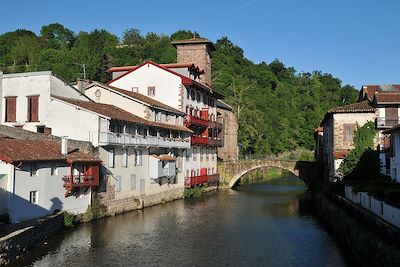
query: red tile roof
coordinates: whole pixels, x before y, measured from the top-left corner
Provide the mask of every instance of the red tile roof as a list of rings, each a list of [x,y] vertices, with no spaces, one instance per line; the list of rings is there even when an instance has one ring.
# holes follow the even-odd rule
[[[350,152],[350,150],[336,150],[334,151],[333,152],[333,157],[336,159],[344,159]]]
[[[364,101],[355,103],[343,106],[340,106],[332,109],[327,112],[329,113],[350,113],[369,112],[375,112],[376,109],[369,103],[370,102],[366,100]]]
[[[67,98],[56,96],[52,96],[52,97],[73,105],[77,106],[82,108],[107,117],[111,119],[128,122],[129,123],[136,123],[159,128],[168,129],[192,133],[193,131],[183,126],[166,124],[165,123],[155,122],[149,121],[126,111],[115,106],[106,104],[99,103],[80,100]]]
[[[0,159],[6,162],[11,163],[23,162],[52,161],[67,161],[68,163],[79,162],[101,162],[101,160],[97,158],[81,152],[75,150],[71,151],[64,157],[61,153],[61,145],[55,142],[50,141],[36,140],[26,140],[7,138],[0,138]]]
[[[367,100],[372,101],[376,92],[389,92],[387,91],[386,91],[388,87],[392,89],[390,90],[394,90],[400,92],[400,85],[398,84],[395,84],[391,85],[363,85],[360,92],[360,99],[358,100]]]
[[[379,104],[380,103],[396,103],[396,104],[400,103],[400,92],[376,92],[374,95],[374,101]]]
[[[215,91],[210,87],[200,83],[188,77],[171,70],[151,61],[147,61],[142,64],[138,66],[138,67],[127,72],[115,78],[108,82],[107,81],[107,85],[112,85],[112,83],[120,79],[147,64],[150,64],[164,70],[173,74],[181,78],[182,82],[183,85],[190,86],[194,86],[210,94],[219,99],[225,98],[223,96]]]
[[[87,87],[87,89],[92,87],[93,86],[97,85],[106,89],[112,90],[130,97],[140,101],[152,107],[157,108],[168,111],[174,113],[184,115],[185,113],[179,110],[165,104],[156,100],[139,93],[126,90],[112,86],[104,84],[97,82],[93,82],[92,84]]]

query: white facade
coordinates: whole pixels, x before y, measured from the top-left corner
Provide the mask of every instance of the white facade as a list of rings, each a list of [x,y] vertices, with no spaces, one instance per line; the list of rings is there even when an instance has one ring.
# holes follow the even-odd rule
[[[390,157],[390,176],[395,180],[400,183],[400,172],[399,174],[400,168],[400,129],[399,131],[398,129],[391,132],[391,149],[392,151]]]
[[[0,160],[0,190],[0,199],[3,200],[0,204],[0,214],[8,214],[11,223],[16,223],[18,222],[50,215],[57,211],[67,211],[76,214],[81,214],[85,212],[87,208],[91,203],[91,193],[90,189],[86,192],[82,190],[76,197],[74,196],[65,197],[66,190],[63,186],[62,176],[70,174],[70,168],[66,163],[60,162],[53,162],[35,163],[37,170],[35,174],[31,175],[31,164],[25,163],[18,167]],[[53,167],[53,175],[51,171]]]

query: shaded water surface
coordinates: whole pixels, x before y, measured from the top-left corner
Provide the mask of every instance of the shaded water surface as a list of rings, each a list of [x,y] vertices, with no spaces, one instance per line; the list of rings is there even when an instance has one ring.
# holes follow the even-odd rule
[[[342,253],[332,238],[313,216],[305,194],[305,187],[295,176],[285,175],[280,178],[261,183],[241,185],[236,191],[222,191],[210,194],[206,197],[198,200],[181,200],[100,220],[94,223],[83,224],[73,230],[49,240],[49,244],[27,255],[17,264],[40,266],[336,266],[344,266],[345,262]]]

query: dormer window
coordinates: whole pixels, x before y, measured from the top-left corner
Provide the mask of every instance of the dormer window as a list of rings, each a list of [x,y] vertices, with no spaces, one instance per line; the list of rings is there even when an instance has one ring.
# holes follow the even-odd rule
[[[155,96],[155,86],[149,86],[148,89],[148,96]]]

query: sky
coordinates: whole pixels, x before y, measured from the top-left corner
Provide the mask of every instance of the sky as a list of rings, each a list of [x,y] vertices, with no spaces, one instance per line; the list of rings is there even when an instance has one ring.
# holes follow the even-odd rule
[[[75,32],[104,29],[121,37],[126,29],[137,28],[144,34],[150,32],[171,34],[180,29],[196,31],[203,37],[215,41],[225,36],[244,50],[245,57],[256,63],[264,61],[269,63],[275,59],[282,61],[287,66],[293,67],[299,72],[310,72],[315,70],[330,73],[347,84],[353,85],[358,89],[364,84],[389,84],[400,83],[400,20],[398,15],[400,10],[400,1],[394,0],[232,0],[173,1],[151,0],[142,1],[128,0],[109,1],[75,0],[62,1],[57,0],[21,0],[17,1],[2,1],[0,6],[3,11],[0,17],[0,34],[21,28],[31,30],[38,34],[42,26],[56,21]]]

